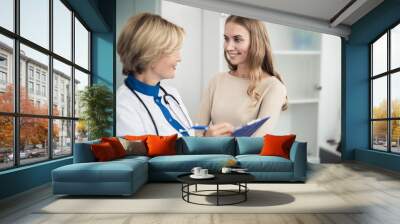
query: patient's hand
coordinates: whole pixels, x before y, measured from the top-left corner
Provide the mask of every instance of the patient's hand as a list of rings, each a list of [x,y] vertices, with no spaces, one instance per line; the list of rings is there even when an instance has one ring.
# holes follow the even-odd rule
[[[210,125],[209,127],[205,134],[205,136],[209,137],[220,136],[231,136],[233,132],[234,128],[230,123],[218,123],[220,124]]]

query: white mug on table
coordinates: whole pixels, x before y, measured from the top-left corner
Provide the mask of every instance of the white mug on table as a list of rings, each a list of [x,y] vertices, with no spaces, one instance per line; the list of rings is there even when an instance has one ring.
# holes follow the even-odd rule
[[[201,175],[200,172],[202,169],[202,167],[195,167],[194,168],[193,167],[191,171],[194,175],[198,176]]]
[[[207,176],[208,174],[208,169],[201,169],[200,172],[200,176]]]

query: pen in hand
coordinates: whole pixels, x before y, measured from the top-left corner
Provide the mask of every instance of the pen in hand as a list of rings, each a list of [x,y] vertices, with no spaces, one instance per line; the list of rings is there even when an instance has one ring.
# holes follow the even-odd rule
[[[191,129],[198,130],[202,130],[207,131],[208,130],[208,126],[204,125],[195,125],[191,127]]]

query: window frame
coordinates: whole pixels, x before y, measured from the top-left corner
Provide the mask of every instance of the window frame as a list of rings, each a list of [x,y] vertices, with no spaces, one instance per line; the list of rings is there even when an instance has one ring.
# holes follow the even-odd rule
[[[53,70],[53,59],[72,67],[71,68],[71,81],[72,85],[71,90],[72,106],[75,102],[75,90],[74,86],[75,78],[75,69],[76,69],[87,75],[89,80],[88,86],[92,86],[92,63],[91,58],[92,42],[91,44],[92,31],[75,10],[73,10],[66,0],[59,0],[71,13],[70,24],[71,22],[71,59],[67,59],[53,51],[53,31],[54,33],[53,25],[54,21],[53,14],[53,0],[48,0],[49,8],[49,45],[47,49],[20,35],[20,0],[13,0],[14,19],[13,26],[14,30],[12,31],[0,26],[0,34],[13,40],[12,69],[11,69],[14,80],[14,108],[13,112],[4,112],[0,111],[0,116],[11,117],[13,120],[13,153],[14,157],[13,166],[0,168],[0,172],[17,168],[73,156],[75,139],[75,130],[76,122],[80,118],[75,116],[75,109],[73,106],[70,116],[59,116],[53,115]],[[49,93],[45,93],[48,97],[48,111],[46,115],[21,113],[20,108],[20,87],[21,83],[20,76],[20,45],[22,44],[48,56],[48,78],[45,89]],[[48,125],[47,145],[48,149],[48,156],[39,161],[30,163],[21,164],[20,153],[20,118],[43,118],[47,119]],[[71,122],[71,153],[67,155],[57,156],[52,155],[54,151],[53,142],[53,123],[58,120]],[[88,70],[75,63],[75,18],[79,21],[88,32]],[[26,77],[26,81],[32,80],[34,84],[42,82],[41,76],[42,72],[39,73],[39,79],[36,83],[36,68],[33,71],[33,79],[30,79],[30,75],[28,71]],[[29,67],[27,63],[27,71]],[[42,94],[37,95],[42,97]]]
[[[400,26],[400,21],[393,24],[383,32],[380,34],[368,44],[369,50],[369,100],[369,149],[375,151],[384,152],[394,154],[400,154],[400,152],[393,152],[392,149],[392,134],[391,136],[392,129],[391,125],[392,121],[400,121],[400,117],[392,117],[392,105],[391,92],[392,88],[391,83],[392,76],[399,72],[400,72],[400,67],[391,69],[391,30],[397,26]],[[373,118],[373,81],[382,77],[386,77],[387,96],[387,104],[386,106],[387,114],[386,118]],[[386,71],[382,73],[374,75],[373,72],[373,44],[386,34],[387,36],[387,60]],[[373,121],[386,121],[387,130],[386,131],[387,138],[386,139],[386,151],[374,148],[373,139]]]

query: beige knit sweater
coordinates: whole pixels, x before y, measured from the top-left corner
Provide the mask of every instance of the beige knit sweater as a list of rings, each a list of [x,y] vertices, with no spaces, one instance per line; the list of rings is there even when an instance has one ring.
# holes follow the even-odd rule
[[[279,118],[282,107],[286,100],[287,93],[286,88],[277,78],[272,76],[265,78],[258,83],[255,90],[261,95],[260,100],[256,102],[248,96],[247,91],[250,81],[249,79],[237,77],[226,72],[217,74],[210,82],[203,95],[202,101],[197,119],[197,123],[204,125],[215,124],[227,122],[236,127],[240,126],[252,120],[268,116],[272,117],[251,136],[263,136],[273,130]]]

